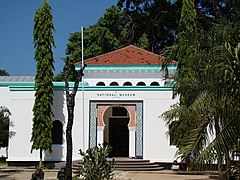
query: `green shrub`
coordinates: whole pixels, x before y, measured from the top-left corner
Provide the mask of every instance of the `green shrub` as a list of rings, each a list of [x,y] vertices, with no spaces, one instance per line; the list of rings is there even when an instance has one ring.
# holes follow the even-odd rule
[[[233,179],[240,180],[240,162],[239,162],[234,166],[232,167],[230,173],[230,177]]]
[[[72,177],[72,180],[79,180],[79,178],[77,177]]]
[[[107,158],[111,149],[109,146],[104,146],[99,144],[98,146],[91,148],[88,149],[85,154],[82,150],[80,150],[80,154],[83,158],[83,165],[84,166],[80,167],[80,175],[81,175],[87,180],[99,180],[112,179],[113,177],[114,164],[115,164],[114,160],[113,160],[110,162],[107,161]]]

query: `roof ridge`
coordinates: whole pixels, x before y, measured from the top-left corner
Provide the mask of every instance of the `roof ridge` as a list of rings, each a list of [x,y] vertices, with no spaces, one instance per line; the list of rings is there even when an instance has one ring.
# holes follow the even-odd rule
[[[158,57],[162,55],[159,55],[153,52],[147,50],[143,48],[138,47],[133,45],[128,45],[135,48],[146,52],[147,53],[154,55]]]
[[[89,58],[83,61],[85,62],[90,61],[94,59],[101,58],[102,56],[106,56],[117,52],[122,51],[130,47],[132,47],[139,50],[144,51],[146,53],[151,54],[157,57],[160,57],[161,55],[156,54],[152,52],[148,51],[145,49],[135,46],[131,44],[130,45],[123,47],[119,49],[114,50],[103,54],[101,54],[97,56]],[[79,64],[82,62],[80,61],[76,63],[74,64]]]

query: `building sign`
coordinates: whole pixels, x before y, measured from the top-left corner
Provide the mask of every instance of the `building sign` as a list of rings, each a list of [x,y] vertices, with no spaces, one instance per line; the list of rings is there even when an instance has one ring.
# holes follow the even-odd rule
[[[135,97],[136,96],[135,93],[122,92],[118,92],[116,91],[114,92],[110,93],[112,92],[107,92],[97,93],[97,96],[100,97],[111,97],[115,98],[128,97]]]

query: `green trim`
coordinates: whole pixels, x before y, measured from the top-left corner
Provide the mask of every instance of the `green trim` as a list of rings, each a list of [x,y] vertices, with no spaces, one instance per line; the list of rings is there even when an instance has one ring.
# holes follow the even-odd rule
[[[9,87],[10,91],[35,91],[35,82],[0,82],[0,87]],[[61,91],[65,89],[65,82],[53,82],[54,90],[59,91],[57,90],[61,90]],[[69,82],[69,89],[72,90],[74,85],[74,82]],[[87,87],[88,85],[88,83],[86,82],[84,82],[84,86]],[[79,86],[80,87],[82,87],[82,83],[80,81]]]
[[[82,68],[81,67],[80,65],[75,65],[75,70],[78,71]],[[85,67],[85,69],[86,69],[86,68]]]
[[[34,88],[35,82],[0,82],[0,87],[9,87],[10,91],[32,91],[36,90]]]
[[[0,86],[34,86],[35,82],[0,82]]]
[[[89,65],[84,69],[89,71],[100,70],[161,70],[162,66],[160,64],[158,65]],[[177,67],[177,65],[176,64],[172,64],[167,66],[169,70],[170,69],[174,69],[174,71]],[[81,66],[80,65],[76,65],[75,68],[75,70],[80,70]]]
[[[84,91],[172,91],[172,87],[168,86],[164,87],[160,86],[89,86],[88,83],[84,83]],[[34,82],[0,82],[0,87],[9,87],[10,91],[35,91],[34,84]],[[56,91],[64,91],[65,89],[65,82],[53,82],[55,92]],[[72,90],[74,85],[74,82],[69,82],[69,89]],[[79,86],[79,91],[81,91],[82,85],[82,83],[80,83]]]
[[[151,86],[89,86],[84,88],[84,91],[172,91],[172,88],[170,87]]]

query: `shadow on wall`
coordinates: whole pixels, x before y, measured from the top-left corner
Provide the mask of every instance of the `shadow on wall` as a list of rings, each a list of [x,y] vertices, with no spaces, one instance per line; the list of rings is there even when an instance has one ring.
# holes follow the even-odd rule
[[[55,168],[56,166],[54,162],[62,162],[63,154],[63,146],[61,145],[53,145],[52,148],[52,153],[51,153],[48,151],[45,152],[44,163],[47,164],[49,164],[45,162],[51,162],[48,166],[48,168]]]
[[[63,149],[65,140],[65,123],[68,123],[65,121],[64,108],[65,100],[64,95],[64,91],[55,91],[54,94],[54,100],[53,104],[52,109],[54,115],[53,120],[53,126],[54,124],[53,131],[55,128],[55,132],[52,133],[53,139],[52,151],[51,153],[48,151],[45,152],[44,161],[53,162],[58,162],[63,161],[63,157],[64,157],[63,153]],[[62,129],[58,130],[59,126],[56,128],[55,124],[61,124],[60,128]]]

